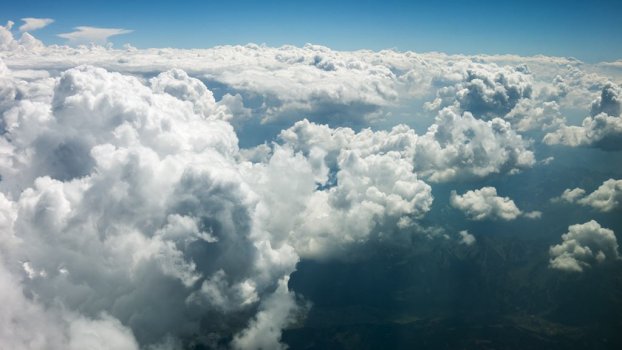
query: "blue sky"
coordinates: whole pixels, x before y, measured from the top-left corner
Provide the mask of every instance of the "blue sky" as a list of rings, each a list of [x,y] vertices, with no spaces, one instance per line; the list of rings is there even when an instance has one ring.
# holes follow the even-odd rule
[[[333,1],[321,0],[300,2],[292,1],[187,1],[183,2],[161,1],[23,1],[0,4],[0,20],[14,20],[19,26],[19,17],[40,17],[53,18],[55,23],[32,34],[49,44],[66,42],[56,34],[70,32],[77,26],[87,26],[130,29],[132,33],[110,38],[117,45],[128,43],[141,48],[152,47],[202,48],[223,44],[265,43],[274,46],[286,44],[301,45],[310,42],[344,50],[392,48],[422,52],[435,51],[470,54],[481,53],[513,53],[525,55],[540,54],[575,57],[589,62],[622,59],[622,19],[622,1],[497,1],[364,1]]]

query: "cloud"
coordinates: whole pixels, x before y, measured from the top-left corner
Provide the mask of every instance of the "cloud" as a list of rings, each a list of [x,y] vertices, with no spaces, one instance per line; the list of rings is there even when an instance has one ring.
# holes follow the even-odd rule
[[[34,18],[28,17],[30,18],[22,18],[22,21],[25,23],[18,28],[22,32],[31,32],[45,27],[49,25],[54,22],[54,19],[48,18]]]
[[[572,189],[568,189],[564,190],[564,191],[560,197],[553,198],[553,201],[556,202],[560,201],[564,201],[572,203],[574,202],[585,195],[585,190],[584,190],[580,188],[576,188]]]
[[[3,346],[13,349],[69,349],[74,350],[87,348],[98,349],[111,348],[129,350],[139,350],[138,345],[131,330],[124,326],[116,319],[106,314],[101,314],[93,318],[81,316],[66,309],[46,306],[28,297],[19,280],[7,267],[4,255],[0,261],[0,282],[3,287],[0,291],[0,296],[5,302],[0,305],[0,336]],[[0,218],[7,213],[8,200],[0,193]],[[0,242],[6,242],[8,231],[7,222],[0,221],[0,226],[3,230],[0,236]]]
[[[151,78],[153,73],[179,68],[213,88],[216,96],[239,95],[251,115],[245,124],[256,124],[246,129],[236,126],[240,131],[262,129],[277,133],[276,126],[282,128],[304,118],[317,123],[351,127],[358,130],[362,127],[393,124],[393,117],[419,127],[429,127],[429,111],[411,107],[419,106],[445,88],[450,92],[437,94],[443,102],[429,110],[436,111],[451,105],[460,115],[468,105],[474,117],[489,120],[499,116],[509,121],[517,132],[546,128],[554,130],[562,119],[554,109],[565,110],[584,106],[596,97],[595,90],[602,88],[608,79],[617,83],[620,79],[599,66],[587,65],[576,60],[556,57],[481,56],[448,55],[436,53],[422,54],[389,50],[378,52],[364,50],[349,52],[337,51],[317,45],[271,47],[249,44],[242,46],[222,46],[200,50],[158,49],[135,50],[129,49],[113,50],[100,47],[47,47],[45,55],[12,54],[8,63],[27,68],[45,67],[63,70],[82,64],[96,65],[115,71]],[[478,99],[482,108],[476,108]]]
[[[436,99],[425,106],[430,109],[437,109],[453,105],[457,106],[462,111],[468,111],[478,118],[491,119],[495,117],[502,117],[513,109],[520,100],[530,98],[532,93],[532,78],[524,65],[514,68],[505,67],[500,68],[490,65],[474,65],[465,71],[461,80],[453,86],[444,87],[438,90]]]
[[[259,162],[251,162],[240,152],[229,109],[217,103],[203,83],[179,70],[165,71],[148,81],[90,66],[80,66],[61,73],[58,78],[42,77],[30,82],[14,79],[10,69],[3,67],[3,79],[7,80],[4,102],[0,190],[6,194],[2,219],[6,234],[0,244],[0,251],[7,261],[24,262],[11,268],[11,276],[25,276],[19,287],[43,303],[57,303],[78,317],[94,321],[76,325],[76,334],[95,333],[103,312],[112,319],[101,335],[123,326],[141,347],[169,343],[167,335],[183,342],[199,332],[213,335],[204,344],[211,347],[231,336],[241,348],[261,333],[264,344],[277,345],[281,329],[306,309],[287,288],[286,280],[300,258],[342,257],[357,246],[374,239],[391,239],[398,229],[410,226],[430,210],[433,199],[430,187],[413,172],[412,144],[418,138],[412,129],[401,125],[390,131],[351,130],[302,121],[283,131],[278,141],[266,150],[259,146]],[[85,345],[80,335],[74,343]]]
[[[567,233],[562,235],[562,243],[551,247],[549,252],[551,257],[550,262],[550,267],[556,269],[572,272],[582,272],[585,268],[589,268],[596,263],[619,259],[618,244],[614,232],[609,229],[601,227],[598,222],[592,220],[583,224],[570,225]]]
[[[185,102],[193,108],[194,112],[206,118],[227,120],[233,117],[229,112],[230,110],[217,104],[212,93],[200,80],[190,77],[185,71],[178,69],[173,69],[162,73],[150,80],[150,84],[154,92],[159,93],[167,93]]]
[[[12,287],[2,295],[15,302],[2,308],[7,332],[0,334],[2,344],[22,344],[30,329],[36,330],[38,343],[60,348],[99,346],[98,340],[110,338],[117,348],[181,348],[190,344],[200,347],[278,348],[282,329],[296,323],[310,306],[288,287],[288,279],[301,259],[367,259],[365,248],[383,242],[400,242],[414,234],[438,237],[451,230],[432,213],[436,183],[462,181],[480,184],[493,176],[526,173],[537,163],[546,164],[551,157],[535,162],[541,141],[529,139],[543,130],[554,134],[564,127],[562,114],[594,105],[595,117],[611,112],[613,87],[603,93],[608,78],[617,85],[621,78],[613,73],[605,79],[599,67],[563,58],[503,56],[468,56],[389,51],[339,52],[318,45],[272,47],[254,45],[224,46],[201,50],[111,48],[99,46],[45,46],[26,32],[16,41],[9,25],[0,29],[0,271],[6,275],[0,284]],[[470,218],[511,220],[518,217],[539,218],[540,212],[522,212],[510,198],[498,196],[495,189],[486,187],[452,197]],[[463,245],[473,244],[475,237],[463,230],[458,236]],[[428,109],[420,108],[426,101],[440,98],[438,106]],[[567,154],[554,155],[562,162]]]
[[[251,321],[246,329],[235,335],[232,344],[234,349],[286,349],[287,347],[280,343],[281,330],[297,322],[296,313],[301,311],[295,299],[295,295],[287,290],[288,277],[279,281],[278,286],[273,295],[265,300],[255,318]]]
[[[575,147],[578,146],[590,146],[612,151],[619,150],[622,144],[622,115],[620,115],[620,87],[609,83],[602,89],[601,94],[597,99],[592,102],[591,109],[591,116],[585,118],[580,126],[573,126],[561,125],[560,128],[545,135],[543,142],[550,145],[559,144]]]
[[[528,99],[524,99],[519,102],[515,106],[505,117],[514,127],[517,131],[542,130],[556,129],[563,124],[565,120],[560,111],[558,103],[554,101],[541,102]]]
[[[166,333],[182,340],[199,332],[214,333],[213,344],[244,329],[265,298],[289,297],[289,292],[274,296],[272,292],[280,279],[292,272],[299,258],[287,241],[272,246],[270,235],[254,217],[259,198],[242,177],[236,158],[238,150],[236,135],[204,89],[179,71],[166,72],[152,80],[153,88],[136,78],[88,66],[82,66],[65,72],[53,82],[52,95],[41,101],[43,114],[32,112],[33,102],[10,101],[11,111],[2,139],[3,151],[0,155],[1,190],[12,198],[3,197],[1,256],[11,262],[28,262],[13,267],[10,274],[27,276],[22,283],[25,295],[35,295],[43,303],[57,303],[74,314],[91,321],[73,324],[69,331],[77,334],[69,343],[79,347],[87,345],[85,334],[95,334],[104,339],[118,330],[133,336],[141,346],[163,342]],[[114,324],[97,322],[102,312],[111,316]],[[118,342],[121,349],[135,342]],[[200,91],[196,94],[182,94],[178,91]]]
[[[594,117],[586,117],[581,126],[568,126],[564,125],[554,132],[546,134],[543,140],[545,143],[551,145],[560,144],[573,147],[582,146],[590,146],[612,151],[619,150],[621,146],[622,136],[622,117],[615,117],[609,116],[604,113],[600,113]]]
[[[591,108],[590,114],[593,116],[603,113],[610,116],[619,116],[621,112],[622,96],[622,92],[619,86],[612,83],[608,83],[608,84],[604,86],[599,97],[592,103]]]
[[[15,53],[16,52],[28,52],[36,50],[40,50],[44,48],[44,46],[41,41],[38,40],[28,33],[22,33],[22,34],[19,40],[15,40],[11,31],[14,23],[9,20],[5,26],[0,26],[0,52],[2,51]]]
[[[266,161],[248,169],[247,178],[266,200],[262,205],[266,224],[270,231],[288,233],[288,240],[302,257],[318,258],[335,257],[345,254],[353,247],[374,239],[379,239],[382,232],[388,240],[400,221],[404,223],[423,216],[430,210],[433,199],[430,186],[418,178],[412,167],[412,153],[410,145],[416,138],[414,131],[404,126],[398,126],[389,131],[373,131],[366,129],[358,133],[349,128],[333,128],[303,120],[282,131],[279,137],[281,142],[273,147]],[[283,214],[274,216],[275,211]]]
[[[92,43],[103,44],[107,42],[110,37],[130,33],[134,31],[118,28],[104,28],[85,26],[74,27],[75,31],[67,33],[58,34],[59,37],[66,39],[73,44],[83,44]]]
[[[586,191],[580,188],[568,189],[564,190],[561,196],[553,199],[553,201],[564,201],[570,203],[577,203],[586,206],[590,206],[595,209],[602,212],[609,212],[619,207],[622,202],[622,180],[608,179],[592,193],[586,195]]]
[[[528,218],[533,219],[540,218],[541,212],[535,212],[523,213],[510,198],[497,196],[497,190],[493,187],[484,187],[480,189],[468,191],[462,195],[458,195],[456,191],[452,191],[450,197],[450,203],[453,207],[463,211],[468,218],[472,220],[483,220],[490,219],[494,220],[499,219],[507,221],[515,219],[522,215]]]
[[[11,50],[15,49],[16,44],[10,29],[12,26],[12,22],[9,21],[6,26],[0,26],[0,50]]]
[[[462,116],[449,109],[443,109],[436,118],[435,123],[428,129],[427,133],[419,138],[415,147],[415,168],[423,177],[435,182],[441,182],[459,179],[468,179],[481,178],[491,174],[515,172],[535,165],[534,153],[528,149],[528,144],[514,131],[509,123],[498,118],[488,121],[478,120],[466,111]]]
[[[460,244],[463,244],[469,246],[475,244],[476,240],[475,236],[474,236],[467,231],[465,230],[459,232],[460,238]]]

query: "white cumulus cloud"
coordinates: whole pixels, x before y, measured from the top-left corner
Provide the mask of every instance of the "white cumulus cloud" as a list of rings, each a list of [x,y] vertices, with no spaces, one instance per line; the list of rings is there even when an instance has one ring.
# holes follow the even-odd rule
[[[567,233],[562,235],[562,243],[554,246],[550,247],[550,267],[561,270],[572,272],[581,272],[586,268],[598,263],[602,263],[606,261],[619,259],[618,246],[615,234],[612,230],[603,227],[597,222],[593,220],[586,223],[580,224],[570,225]]]
[[[453,207],[463,211],[467,217],[473,220],[497,219],[506,220],[513,220],[522,215],[531,219],[535,219],[540,217],[541,213],[537,211],[525,213],[518,208],[514,202],[508,197],[501,197],[497,195],[497,190],[493,187],[484,187],[480,189],[467,191],[464,195],[458,195],[455,190],[451,192],[450,203]]]
[[[565,190],[560,197],[554,198],[554,201],[563,201],[571,203],[577,203],[582,205],[591,207],[602,212],[609,212],[619,207],[622,202],[622,180],[608,179],[601,186],[587,195],[585,190],[580,188],[568,189]]]
[[[448,108],[440,111],[433,125],[428,129],[427,133],[420,137],[415,148],[415,169],[426,178],[434,182],[440,182],[458,179],[466,179],[481,178],[491,174],[515,172],[533,166],[535,162],[535,156],[521,136],[514,131],[509,123],[499,118],[495,118],[489,121],[485,121],[477,119],[467,112],[461,115]]]
[[[136,78],[88,66],[67,70],[52,84],[51,95],[36,103],[48,107],[37,110],[34,102],[25,103],[20,99],[9,100],[10,113],[1,140],[4,148],[0,156],[3,234],[0,243],[0,256],[8,262],[23,262],[9,270],[12,275],[26,274],[21,287],[44,303],[58,303],[80,319],[93,320],[70,324],[70,346],[89,347],[89,333],[103,339],[115,332],[134,336],[142,346],[163,341],[166,334],[182,338],[204,331],[225,336],[245,329],[257,306],[270,294],[279,280],[293,271],[299,256],[286,241],[272,247],[270,232],[265,232],[255,214],[259,199],[242,177],[236,159],[238,148],[236,135],[208,94],[181,72],[172,71],[155,78],[153,88]],[[103,312],[111,316],[112,323],[97,321]],[[133,343],[123,340],[117,348],[130,348]],[[194,89],[201,92],[197,95],[177,93]],[[85,304],[84,297],[98,302]],[[211,323],[202,322],[208,316]]]
[[[420,218],[429,211],[433,200],[430,186],[418,178],[412,167],[412,144],[417,139],[413,129],[400,125],[389,131],[372,131],[367,129],[357,133],[349,128],[332,128],[304,120],[281,132],[279,143],[264,156],[267,160],[248,168],[247,178],[266,199],[261,206],[267,215],[264,219],[271,231],[288,233],[287,238],[303,257],[322,257],[339,255],[353,245],[363,243],[383,233],[390,236],[399,221]],[[275,211],[284,215],[274,216]]]
[[[464,72],[461,80],[452,86],[446,86],[438,90],[436,99],[426,105],[430,110],[454,105],[462,111],[468,111],[479,118],[490,119],[497,117],[502,117],[512,110],[518,102],[531,97],[533,80],[526,66],[500,68],[493,65],[473,65]]]
[[[621,94],[619,86],[609,83],[603,87],[599,97],[591,103],[591,116],[586,117],[580,126],[563,124],[556,130],[546,134],[543,140],[546,144],[560,144],[574,147],[579,146],[587,146],[596,147],[612,151],[619,150],[622,146],[622,115],[620,114],[621,108]]]

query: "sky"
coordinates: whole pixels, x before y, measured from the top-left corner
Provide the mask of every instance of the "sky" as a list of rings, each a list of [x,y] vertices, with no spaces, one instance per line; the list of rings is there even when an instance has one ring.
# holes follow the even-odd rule
[[[74,27],[83,26],[126,29],[133,31],[122,36],[112,37],[110,41],[118,45],[129,43],[140,48],[155,47],[204,48],[226,44],[264,43],[271,46],[290,44],[300,46],[308,42],[342,50],[369,49],[377,50],[391,48],[421,52],[436,51],[450,53],[474,54],[483,53],[492,54],[549,55],[573,57],[590,62],[615,60],[622,57],[622,44],[619,37],[622,27],[619,15],[622,11],[622,2],[613,0],[579,1],[444,1],[441,6],[432,1],[278,1],[185,1],[181,4],[164,1],[32,1],[3,3],[0,15],[3,21],[27,17],[52,18],[56,22],[38,32],[38,37],[48,44],[60,44],[66,42],[57,34],[71,32]]]
[[[622,349],[622,79],[619,4],[612,2],[449,2],[242,2],[47,2],[0,4],[0,108],[0,301],[0,347],[19,350],[354,349],[364,348],[401,349]]]

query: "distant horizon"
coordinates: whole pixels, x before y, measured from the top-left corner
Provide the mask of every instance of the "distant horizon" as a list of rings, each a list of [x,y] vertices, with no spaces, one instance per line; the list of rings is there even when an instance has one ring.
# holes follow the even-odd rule
[[[566,1],[562,12],[555,3],[529,0],[518,5],[512,2],[489,2],[451,1],[442,8],[435,8],[432,3],[397,1],[343,1],[335,2],[321,1],[310,4],[294,4],[283,1],[264,3],[242,1],[235,4],[197,1],[184,2],[183,6],[157,1],[144,6],[140,2],[104,1],[83,2],[66,0],[52,3],[40,1],[4,4],[1,19],[3,24],[10,20],[16,23],[14,31],[18,31],[21,18],[49,19],[53,21],[31,33],[48,45],[67,43],[79,27],[108,30],[108,40],[118,47],[126,43],[139,48],[207,48],[228,44],[264,43],[270,46],[317,44],[344,51],[364,49],[380,50],[385,49],[420,52],[440,52],[450,54],[508,54],[524,56],[541,55],[559,57],[572,57],[588,63],[617,61],[622,58],[622,42],[618,36],[622,31],[622,22],[618,17],[622,10],[622,1]]]

